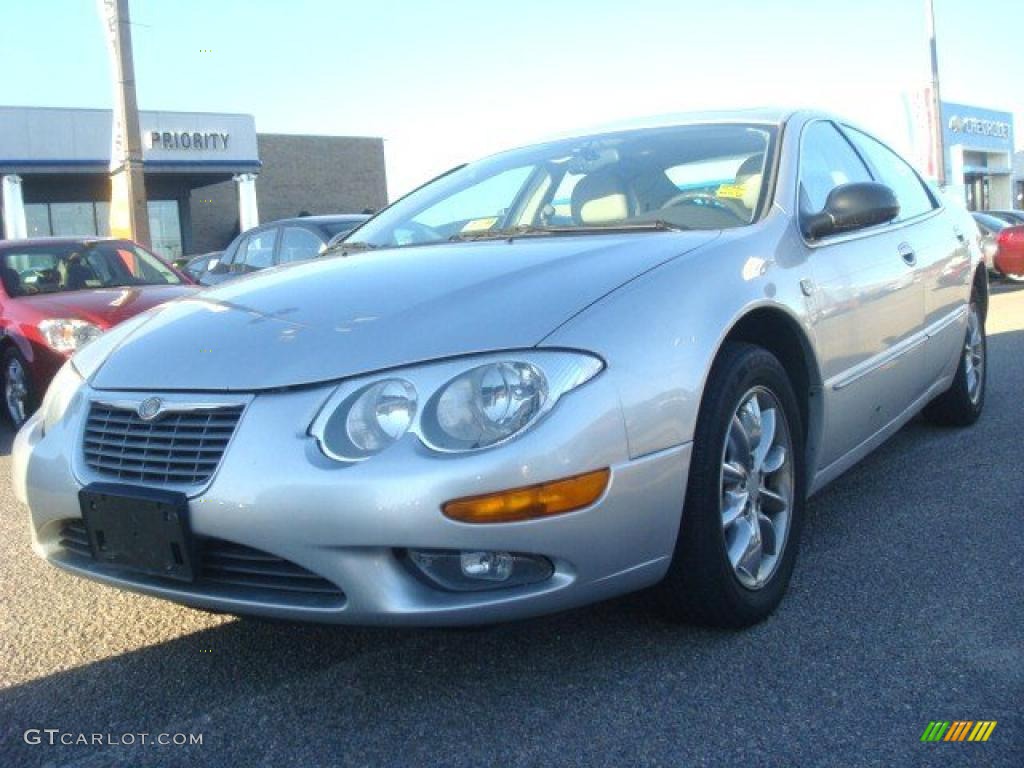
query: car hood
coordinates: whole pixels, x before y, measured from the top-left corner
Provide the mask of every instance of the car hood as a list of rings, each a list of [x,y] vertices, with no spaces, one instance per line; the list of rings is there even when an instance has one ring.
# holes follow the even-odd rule
[[[97,389],[250,391],[322,382],[393,367],[470,353],[534,346],[576,313],[640,274],[715,239],[717,232],[658,232],[586,235],[565,235],[431,245],[364,252],[263,271],[158,309],[122,340],[90,380]]]
[[[75,318],[85,320],[104,328],[111,327],[150,308],[168,301],[195,293],[196,287],[181,285],[158,285],[116,288],[94,289],[25,296],[14,299],[20,307],[30,309],[42,318]]]

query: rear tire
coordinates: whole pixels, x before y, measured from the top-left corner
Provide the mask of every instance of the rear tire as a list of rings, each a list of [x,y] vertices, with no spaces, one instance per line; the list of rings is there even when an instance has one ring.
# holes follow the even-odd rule
[[[982,315],[973,295],[968,308],[968,324],[956,374],[951,387],[928,404],[924,410],[925,417],[933,423],[944,426],[969,426],[977,421],[984,407],[987,376],[987,342]]]
[[[672,618],[711,626],[744,627],[761,621],[773,612],[785,593],[795,563],[803,520],[805,488],[804,443],[799,407],[788,376],[779,361],[765,349],[746,343],[726,342],[712,368],[699,412],[681,527],[669,573],[655,590],[662,608]]]

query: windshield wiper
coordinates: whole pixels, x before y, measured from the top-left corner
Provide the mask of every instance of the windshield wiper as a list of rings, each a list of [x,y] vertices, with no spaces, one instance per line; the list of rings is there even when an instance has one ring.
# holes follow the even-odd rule
[[[448,238],[451,242],[497,239],[510,239],[523,236],[567,235],[654,231],[683,231],[690,228],[660,219],[655,220],[626,222],[617,224],[601,225],[542,226],[524,225],[501,229],[456,233]]]

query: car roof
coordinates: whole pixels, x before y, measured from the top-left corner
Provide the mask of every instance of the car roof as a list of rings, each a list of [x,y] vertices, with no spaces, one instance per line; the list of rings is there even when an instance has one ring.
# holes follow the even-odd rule
[[[598,127],[604,130],[627,130],[631,128],[658,127],[663,126],[737,122],[782,125],[798,110],[781,108],[758,107],[746,109],[679,112],[617,121]]]
[[[362,222],[370,217],[366,214],[333,214],[331,215],[315,215],[285,218],[267,222],[260,226],[265,226],[281,224],[303,223],[314,224],[347,223]]]
[[[1000,229],[1010,225],[1004,220],[992,215],[988,212],[972,211],[971,213],[975,220],[980,222],[992,229]]]
[[[692,125],[730,123],[781,126],[798,116],[808,119],[813,117],[840,120],[839,116],[820,110],[789,107],[771,107],[766,106],[741,109],[678,112],[635,118],[581,127],[539,137],[535,140],[519,144],[510,149],[518,149],[558,141],[624,131]]]
[[[135,245],[131,239],[94,236],[82,236],[78,237],[38,237],[18,239],[8,239],[0,240],[0,248],[9,248],[27,245],[71,245],[104,242],[129,243]]]

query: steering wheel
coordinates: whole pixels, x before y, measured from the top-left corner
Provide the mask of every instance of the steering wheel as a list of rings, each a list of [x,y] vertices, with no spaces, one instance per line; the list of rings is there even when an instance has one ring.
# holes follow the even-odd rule
[[[682,204],[693,204],[706,205],[731,212],[733,211],[720,199],[713,195],[705,193],[684,192],[674,196],[661,205],[662,208],[667,208]]]
[[[404,229],[414,232],[415,243],[429,243],[444,240],[445,236],[438,230],[428,225],[412,220],[401,223],[397,229]]]

